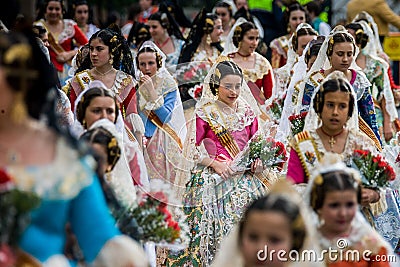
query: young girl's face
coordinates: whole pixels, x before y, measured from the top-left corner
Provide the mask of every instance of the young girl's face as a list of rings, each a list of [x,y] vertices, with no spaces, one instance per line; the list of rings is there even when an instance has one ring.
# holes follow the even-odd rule
[[[350,100],[350,96],[347,92],[337,91],[335,92],[329,92],[325,93],[324,100],[324,104],[320,115],[324,128],[334,133],[342,130],[348,119],[349,112],[350,106],[349,107]]]
[[[337,43],[333,45],[333,52],[330,61],[333,69],[336,70],[346,73],[348,69],[349,69],[353,59],[354,49],[353,43],[349,42],[343,42],[341,43]]]
[[[269,254],[273,249],[277,252],[281,250],[289,252],[292,246],[292,239],[290,223],[287,217],[283,213],[274,211],[251,211],[244,225],[242,236],[240,241],[242,254],[245,262],[245,267],[256,266],[283,266],[287,263],[280,261],[277,257],[277,253],[274,253],[271,259]]]
[[[153,52],[142,52],[144,53],[140,53],[138,57],[139,69],[144,75],[147,75],[151,77],[155,75],[157,71],[157,61],[156,54]]]
[[[325,235],[331,237],[339,237],[345,235],[349,233],[351,227],[351,223],[355,215],[358,208],[357,198],[357,194],[355,190],[346,190],[344,191],[335,191],[327,192],[325,198],[323,205],[318,211],[318,214],[322,220],[323,219],[324,223],[319,230]]]

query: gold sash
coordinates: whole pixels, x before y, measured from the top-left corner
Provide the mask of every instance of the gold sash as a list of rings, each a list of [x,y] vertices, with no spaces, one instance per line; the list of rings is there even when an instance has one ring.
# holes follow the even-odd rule
[[[181,150],[183,149],[183,145],[181,140],[180,138],[174,130],[167,124],[165,122],[165,125],[153,111],[149,111],[145,110],[143,112],[149,120],[153,123],[160,129],[170,136],[178,145]]]
[[[320,160],[321,159],[321,155],[317,148],[315,141],[308,131],[303,131],[295,136],[292,145],[299,157],[303,168],[305,172],[307,180],[309,179],[311,171]]]
[[[375,144],[375,145],[379,151],[382,151],[382,148],[379,140],[373,131],[369,126],[362,118],[363,117],[359,116],[359,129],[367,135]]]

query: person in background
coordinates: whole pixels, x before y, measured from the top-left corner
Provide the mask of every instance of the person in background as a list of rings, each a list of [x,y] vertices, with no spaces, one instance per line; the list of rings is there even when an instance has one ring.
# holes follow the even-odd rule
[[[290,43],[289,45],[289,40],[293,32],[295,32],[298,25],[306,21],[306,12],[304,8],[297,1],[287,6],[284,15],[284,20],[287,26],[287,34],[278,38],[274,39],[270,44],[270,49],[271,47],[272,53],[271,64],[273,69],[279,68],[285,65],[287,61],[287,53],[289,49]]]
[[[51,61],[58,72],[58,76],[62,87],[68,77],[68,71],[70,67],[70,62],[77,52],[76,45],[79,46],[85,45],[88,41],[88,39],[73,20],[65,19],[63,18],[65,10],[61,0],[46,0],[42,5],[37,18],[38,20],[33,24],[42,26],[47,30],[48,34],[50,47],[49,46],[50,57]]]
[[[74,4],[72,6],[73,13],[73,17],[79,27],[84,34],[86,35],[87,39],[91,39],[90,38],[93,34],[99,30],[99,28],[95,25],[91,23],[91,21],[90,14],[91,14],[88,2],[85,0],[76,0]]]
[[[235,8],[236,10],[236,6],[232,3],[231,2],[226,0],[222,0],[217,2],[214,7],[213,12],[221,19],[222,23],[223,33],[221,36],[221,45],[224,46],[225,42],[226,39],[232,27],[233,23],[232,21],[234,13],[237,11],[232,9]]]
[[[158,6],[154,4],[153,5],[153,0],[139,0],[139,4],[142,11],[141,12],[138,19],[138,22],[145,23],[147,23],[148,20],[151,15],[157,12],[158,12]]]
[[[378,27],[379,35],[382,43],[383,41],[384,37],[388,35],[389,31],[389,23],[399,29],[400,29],[400,16],[393,12],[390,8],[385,0],[371,0],[367,1],[359,0],[350,0],[347,5],[347,21],[350,22],[356,17],[356,15],[363,11],[364,11],[371,15],[375,21]]]
[[[331,28],[329,24],[323,21],[322,20],[319,16],[321,12],[321,8],[320,4],[315,1],[311,1],[305,5],[305,7],[307,11],[311,21],[311,23],[313,27],[319,34],[319,35],[328,36],[331,30]]]
[[[141,10],[140,6],[136,3],[135,3],[130,6],[126,23],[122,26],[121,31],[121,32],[125,38],[128,38],[128,36],[133,26],[138,23],[138,18],[141,11]]]

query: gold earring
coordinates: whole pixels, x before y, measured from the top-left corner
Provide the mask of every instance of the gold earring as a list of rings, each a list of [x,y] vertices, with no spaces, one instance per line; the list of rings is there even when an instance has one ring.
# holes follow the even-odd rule
[[[83,119],[82,124],[84,129],[87,129],[87,124],[85,119]]]
[[[14,104],[11,111],[11,118],[14,122],[19,123],[23,122],[24,119],[27,118],[28,114],[26,105],[24,102],[24,95],[22,92],[18,92],[15,97]]]
[[[112,54],[109,60],[109,64],[112,65],[113,65],[113,57]]]
[[[219,94],[219,88],[216,88],[215,90],[216,94],[217,98]]]
[[[212,42],[212,40],[210,34],[208,34],[207,37],[206,41],[209,46]]]

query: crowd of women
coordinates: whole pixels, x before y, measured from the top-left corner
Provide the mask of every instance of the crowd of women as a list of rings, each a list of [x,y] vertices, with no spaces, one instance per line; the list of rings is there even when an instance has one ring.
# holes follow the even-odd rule
[[[395,89],[391,82],[390,63],[380,44],[376,24],[371,16],[363,12],[346,25],[340,25],[324,36],[306,22],[307,10],[297,2],[289,2],[284,12],[288,34],[271,41],[272,59],[268,61],[262,37],[264,33],[257,18],[251,15],[243,1],[219,1],[212,10],[202,9],[190,24],[177,4],[166,2],[137,11],[122,32],[114,23],[103,29],[87,23],[88,3],[80,0],[74,4],[75,21],[63,18],[65,10],[61,0],[45,0],[38,14],[38,20],[32,25],[20,17],[9,32],[0,34],[0,209],[0,266],[205,266],[400,266],[400,178],[400,141]],[[164,193],[174,195],[182,212],[168,216],[182,216],[189,230],[185,246],[177,251],[165,244],[153,254],[143,249],[143,240],[136,240],[131,228],[121,223],[121,214],[128,213],[137,207],[143,194],[151,194],[153,182],[159,180],[169,185]],[[33,199],[33,195],[40,199],[35,207],[21,206],[15,201],[22,197]],[[16,225],[20,232],[7,227],[13,217],[26,223]],[[360,166],[355,159],[361,155],[371,155]],[[27,211],[28,221],[17,213],[24,207]],[[300,257],[310,250],[314,258]],[[112,201],[119,208],[108,209]],[[387,171],[384,182],[377,181]],[[13,189],[21,195],[10,195]]]

